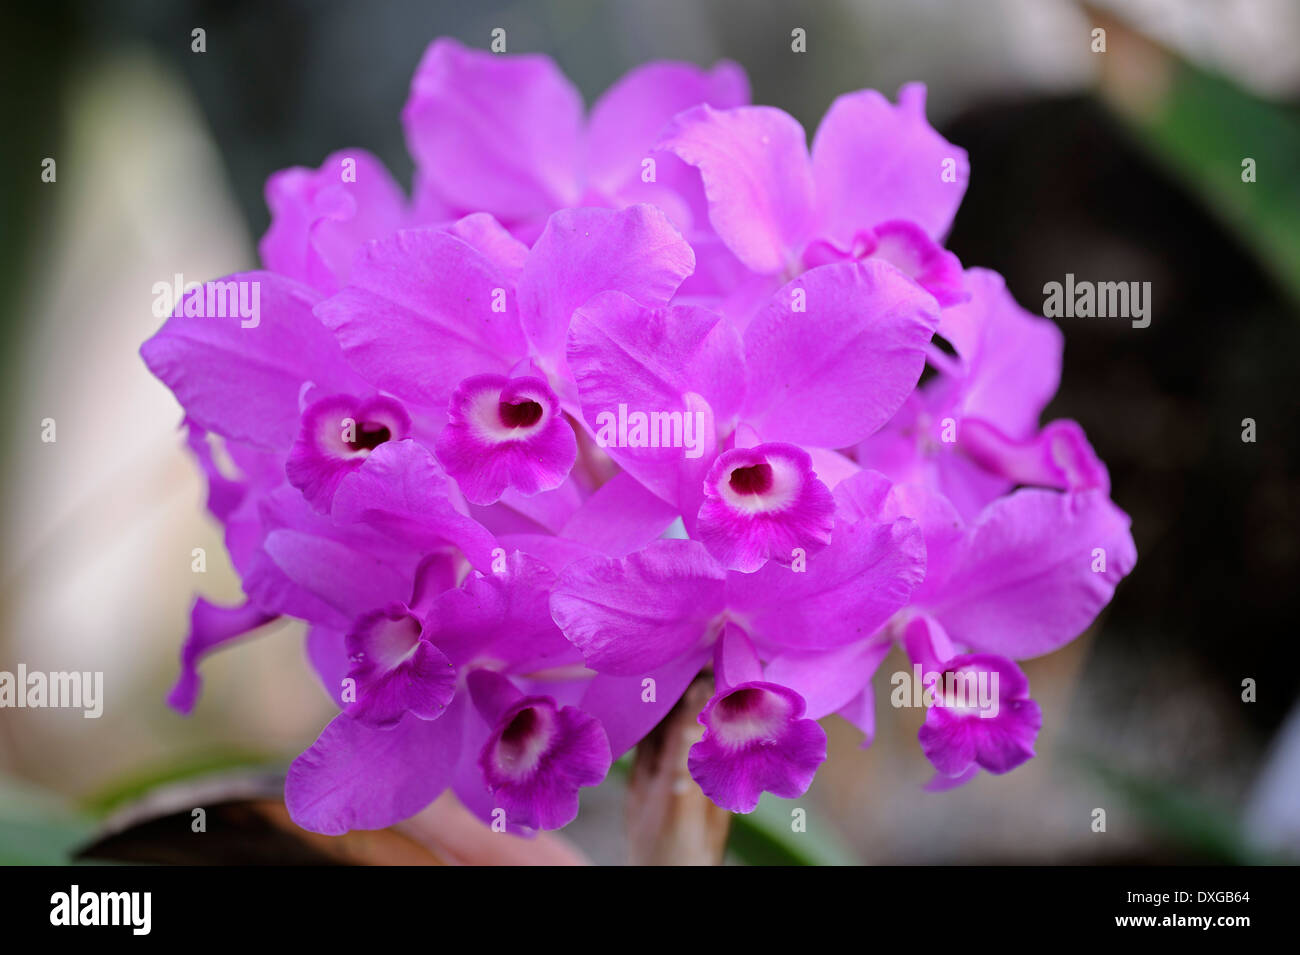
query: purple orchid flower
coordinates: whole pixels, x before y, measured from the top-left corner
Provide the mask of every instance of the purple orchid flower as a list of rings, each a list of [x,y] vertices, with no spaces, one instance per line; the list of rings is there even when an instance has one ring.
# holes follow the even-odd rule
[[[795,446],[772,442],[748,448],[736,448],[717,456],[704,481],[704,500],[698,515],[700,539],[715,557],[730,568],[751,573],[771,558],[787,564],[799,550],[808,553],[819,551],[830,541],[835,503],[827,486],[817,479],[808,454]]]
[[[919,740],[941,791],[1031,759],[1043,716],[1016,661],[1056,650],[1091,625],[1137,559],[1126,517],[1110,500],[1107,471],[1074,421],[1038,422],[1060,379],[1061,333],[1017,307],[996,274],[962,266],[941,244],[966,189],[967,156],[928,126],[921,85],[903,86],[896,106],[870,90],[837,99],[808,150],[801,127],[780,110],[749,106],[746,78],[734,65],[651,64],[625,76],[585,116],[577,93],[548,58],[491,56],[443,39],[426,52],[402,117],[418,176],[409,202],[377,159],[358,149],[334,153],[317,169],[286,169],[267,182],[273,223],[259,246],[265,268],[191,289],[141,355],[183,406],[187,439],[247,598],[234,608],[196,600],[171,705],[186,713],[196,704],[203,658],[283,616],[308,623],[306,655],[339,712],[289,769],[285,800],[296,823],[321,834],[387,826],[413,815],[448,789],[483,821],[520,835],[564,826],[578,814],[580,793],[661,721],[701,671],[714,681],[686,767],[705,795],[730,811],[752,812],[764,792],[790,798],[806,792],[827,751],[820,719],[838,713],[873,739],[873,675],[894,645],[922,670],[929,704]],[[201,306],[233,288],[257,289],[258,316],[209,316]],[[938,375],[918,388],[927,362]]]
[[[652,153],[656,139],[675,114],[701,103],[723,109],[749,103],[749,86],[743,71],[734,63],[722,62],[707,71],[686,63],[656,62],[629,72],[599,99],[584,123],[582,97],[547,56],[504,56],[467,49],[452,39],[440,39],[429,48],[415,74],[402,118],[411,155],[416,159],[416,201],[465,213],[489,212],[523,240],[532,243],[553,211],[575,206],[624,206],[640,202],[654,203],[685,234],[696,224],[706,227],[704,199],[697,174],[674,157]]]
[[[409,208],[401,190],[380,160],[363,149],[343,150],[328,156],[317,170],[297,166],[276,173],[267,181],[265,195],[272,221],[257,250],[265,268],[329,294],[346,285],[354,256],[364,242],[391,234],[401,228],[452,218],[443,210],[425,210],[423,215]]]
[[[477,758],[487,790],[521,828],[560,829],[578,814],[578,789],[602,783],[611,763],[608,739],[600,723],[574,706],[558,706],[550,696],[524,696],[510,680],[490,670],[478,669],[471,672],[467,680],[474,704],[485,723],[492,729]]]
[[[422,719],[433,719],[442,714],[454,694],[455,672],[450,662],[431,642],[420,619],[412,614],[405,604],[395,603],[379,611],[371,611],[357,618],[345,641],[351,667],[347,678],[356,686],[357,698],[348,708],[349,715],[360,722],[380,728],[392,728],[408,712]]]
[[[897,107],[872,89],[839,96],[823,119],[809,153],[803,128],[790,115],[771,107],[745,106],[722,110],[703,104],[679,114],[658,144],[700,170],[708,200],[710,222],[723,243],[751,271],[779,283],[808,268],[832,262],[874,259],[891,263],[931,292],[943,306],[963,301],[960,263],[938,244],[950,226],[970,178],[967,153],[942,138],[925,120],[925,86],[913,83],[901,88]]]
[[[564,482],[575,461],[577,450],[573,430],[562,416],[559,399],[543,379],[532,376],[475,375],[464,380],[450,399],[450,422],[437,439],[437,455],[470,502],[480,505],[495,503],[509,487],[528,495],[557,488]]]
[[[609,745],[600,722],[571,704],[591,677],[582,673],[581,658],[552,622],[547,605],[555,577],[540,561],[515,552],[502,572],[472,575],[461,585],[386,613],[419,622],[421,637],[455,673],[450,702],[430,718],[408,708],[397,723],[380,725],[360,718],[355,708],[345,709],[292,765],[286,785],[286,802],[295,821],[305,828],[334,835],[355,828],[380,828],[409,817],[450,787],[466,805],[490,823],[500,818],[514,833],[565,826],[578,812],[578,789],[601,782],[611,764]],[[443,671],[425,683],[445,691]],[[323,672],[340,672],[337,663]],[[540,692],[524,692],[521,683]]]
[[[966,713],[927,714],[926,753],[942,774],[965,782],[974,776],[972,761],[992,772],[1005,772],[1032,755],[1032,741],[1042,717],[1027,696],[1028,683],[1011,660],[1037,657],[1059,648],[1086,630],[1110,599],[1116,585],[1135,566],[1137,556],[1125,515],[1098,490],[1070,493],[1025,488],[993,503],[969,526],[945,498],[920,486],[894,484],[878,472],[864,471],[838,485],[835,492],[840,520],[916,520],[924,536],[927,559],[926,578],[913,592],[907,608],[883,628],[861,641],[862,652],[875,647],[877,665],[895,641],[930,675],[957,669],[999,673],[1006,704],[995,718]],[[820,679],[830,660],[813,655],[772,664],[767,672],[797,690]],[[871,687],[863,680],[860,699],[849,701],[850,686],[841,686],[825,705],[845,704],[841,714],[859,725],[870,743],[875,717],[869,716]],[[959,758],[942,752],[945,745],[959,746],[959,754],[1001,740],[1003,760],[970,757],[956,772],[948,772]],[[967,727],[966,719],[987,720]]]
[[[856,458],[863,467],[881,471],[900,483],[922,484],[943,493],[966,519],[973,519],[983,508],[1018,484],[1077,491],[1095,488],[1109,493],[1109,476],[1077,423],[1061,419],[1039,428],[1038,417],[1059,386],[1064,337],[1052,321],[1031,315],[1017,305],[997,273],[971,268],[964,278],[970,301],[943,310],[938,331],[957,351],[954,359],[932,344],[927,357],[940,374],[910,396],[893,420],[857,447]]]
[[[740,628],[728,622],[716,646],[714,667],[716,691],[698,716],[705,729],[704,737],[690,749],[688,769],[705,794],[717,804],[741,813],[754,811],[764,790],[790,799],[806,792],[818,767],[826,759],[826,735],[814,720],[804,718],[805,700],[789,688],[764,680],[758,653]]]
[[[387,396],[378,395],[362,400],[350,395],[333,395],[314,402],[304,410],[301,430],[286,460],[285,471],[290,483],[302,491],[308,502],[319,510],[328,512],[339,483],[362,463],[378,446],[391,440],[405,440],[411,433],[411,419],[403,405]]]
[[[924,350],[939,319],[934,299],[891,266],[870,262],[829,265],[811,270],[777,293],[741,336],[726,317],[695,305],[649,309],[616,292],[595,297],[574,313],[569,332],[568,363],[576,379],[584,419],[611,458],[682,513],[688,532],[697,533],[713,554],[734,569],[756,570],[769,557],[790,561],[795,545],[808,554],[826,545],[829,529],[829,492],[801,448],[833,449],[859,442],[891,417],[914,387],[924,365]],[[650,440],[620,431],[613,442],[601,432],[619,407],[633,409],[649,422]],[[697,446],[683,451],[681,438],[694,420]],[[673,432],[673,415],[684,425]]]
[[[1033,744],[1043,721],[1040,707],[1029,696],[1029,682],[1018,666],[1006,657],[988,653],[958,654],[941,626],[933,618],[918,615],[905,624],[901,640],[910,659],[923,670],[923,683],[930,696],[926,717],[918,737],[923,752],[936,768],[936,775],[927,788],[940,792],[969,782],[981,769],[1003,775],[1034,756]]]
[[[574,562],[563,571],[550,600],[555,621],[597,674],[579,704],[604,724],[616,757],[658,723],[701,669],[719,654],[736,662],[714,679],[717,693],[702,721],[707,729],[702,749],[692,752],[692,770],[711,780],[706,791],[725,808],[750,812],[761,788],[790,795],[803,791],[812,778],[808,760],[816,741],[804,718],[808,695],[821,695],[814,685],[801,692],[769,672],[760,679],[755,658],[744,662],[749,645],[765,660],[845,648],[878,629],[903,606],[924,575],[925,557],[919,529],[910,518],[887,523],[837,523],[830,544],[798,572],[771,562],[751,575],[727,570],[698,541],[662,540],[622,559],[596,557]],[[773,739],[787,738],[799,741],[799,757],[787,761],[769,751]],[[730,641],[739,644],[733,657],[725,647]],[[724,703],[738,687],[747,691]]]
[[[601,97],[584,128],[581,97],[548,57],[502,56],[467,49],[452,39],[432,43],[415,74],[403,117],[408,144],[417,165],[415,195],[409,202],[382,162],[364,149],[339,150],[326,158],[318,168],[294,167],[275,173],[264,190],[272,224],[258,246],[264,267],[331,295],[348,283],[354,257],[367,241],[387,238],[402,228],[446,226],[474,213],[489,213],[531,244],[554,211],[580,205],[621,207],[645,201],[659,206],[682,231],[708,232],[705,201],[698,174],[674,157],[651,153],[658,135],[674,114],[701,103],[724,109],[749,103],[748,81],[739,66],[725,61],[706,71],[686,63],[656,62],[631,71]],[[653,177],[646,169],[653,157]]]

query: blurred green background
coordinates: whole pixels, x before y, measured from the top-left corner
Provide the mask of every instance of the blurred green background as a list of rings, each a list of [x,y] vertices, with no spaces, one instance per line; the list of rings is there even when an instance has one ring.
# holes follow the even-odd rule
[[[1132,515],[1140,562],[1094,629],[1063,651],[1025,667],[1046,716],[1037,759],[1014,773],[936,796],[919,792],[930,772],[914,741],[920,714],[879,707],[877,743],[863,752],[848,725],[827,720],[832,752],[807,798],[809,833],[791,834],[789,806],[775,799],[733,829],[731,857],[740,862],[1258,862],[1300,856],[1300,651],[1295,626],[1300,559],[1300,320],[1300,5],[1288,0],[1080,3],[1069,0],[823,0],[807,4],[742,0],[278,2],[123,1],[10,5],[0,20],[4,144],[0,263],[0,381],[14,439],[0,445],[0,668],[104,670],[108,700],[102,720],[67,711],[0,711],[0,863],[60,861],[111,812],[162,782],[231,767],[282,766],[315,736],[330,710],[303,658],[300,631],[287,625],[205,665],[205,697],[189,720],[163,706],[193,591],[228,600],[239,594],[193,468],[179,446],[179,408],[136,358],[137,345],[154,330],[151,285],[178,272],[197,280],[251,267],[268,218],[260,191],[268,174],[351,145],[372,149],[407,186],[411,170],[397,118],[422,49],[441,34],[484,48],[494,27],[506,28],[510,51],[549,53],[591,100],[629,68],[650,59],[737,60],[749,72],[755,100],[790,110],[811,134],[830,100],[843,91],[926,80],[932,122],[971,153],[972,183],[948,244],[965,263],[1002,271],[1019,302],[1037,312],[1045,283],[1065,276],[1153,283],[1152,326],[1062,318],[1067,345],[1062,388],[1047,416],[1079,419],[1112,473],[1115,500]],[[584,814],[565,834],[594,861],[622,859],[621,775],[584,797]],[[192,548],[208,550],[208,573],[191,573]],[[790,52],[792,28],[807,30],[808,53]],[[190,52],[192,28],[207,30],[207,53]],[[57,443],[38,440],[45,417],[57,420]],[[1107,809],[1107,833],[1091,832],[1091,811]],[[1107,52],[1090,51],[1093,28],[1107,29]],[[57,159],[57,182],[40,181],[43,158]],[[1240,441],[1244,417],[1257,420],[1257,443]],[[1258,702],[1240,700],[1244,678],[1258,681]],[[1256,159],[1257,182],[1241,182],[1244,157]]]

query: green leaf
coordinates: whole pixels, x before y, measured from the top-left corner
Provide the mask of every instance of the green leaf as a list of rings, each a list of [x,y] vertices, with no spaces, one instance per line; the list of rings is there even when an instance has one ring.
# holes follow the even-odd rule
[[[1160,832],[1170,844],[1188,853],[1225,865],[1260,865],[1283,864],[1283,860],[1252,844],[1234,814],[1215,806],[1209,801],[1176,785],[1131,774],[1116,768],[1093,756],[1081,755],[1076,758],[1082,767],[1121,797],[1152,829]]]
[[[136,802],[156,789],[170,784],[233,770],[283,770],[281,762],[266,754],[246,750],[217,748],[192,754],[147,768],[122,777],[81,801],[83,808],[98,816],[106,814],[124,805]]]
[[[65,865],[71,862],[74,849],[88,837],[94,828],[93,819],[64,804],[60,796],[0,775],[0,865]]]
[[[1168,84],[1163,96],[1136,109],[1121,109],[1121,114],[1152,153],[1199,197],[1211,212],[1232,229],[1294,300],[1300,304],[1300,191],[1294,187],[1300,176],[1300,120],[1295,111],[1258,98],[1225,79],[1178,60],[1171,60]],[[1256,182],[1242,182],[1243,159],[1255,159]]]
[[[765,793],[755,811],[748,814],[734,814],[727,850],[738,861],[746,865],[848,866],[861,864],[845,850],[843,839],[839,833],[826,827],[824,812],[819,819],[807,821],[807,831],[793,832],[793,809],[807,809],[806,801],[781,799]]]

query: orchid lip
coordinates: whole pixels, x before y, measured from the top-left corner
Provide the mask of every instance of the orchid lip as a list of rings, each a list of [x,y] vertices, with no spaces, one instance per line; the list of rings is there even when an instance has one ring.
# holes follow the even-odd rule
[[[448,403],[448,424],[437,437],[437,454],[444,468],[457,482],[469,503],[485,506],[497,502],[508,489],[527,497],[558,487],[566,480],[576,458],[576,439],[554,393],[543,379],[530,376],[513,378],[492,374],[471,376],[461,382]]]
[[[803,697],[788,687],[758,679],[746,681],[721,690],[707,703],[697,719],[706,729],[703,738],[691,747],[687,763],[692,777],[715,803],[734,812],[749,812],[756,808],[763,790],[789,798],[805,793],[826,753],[826,736],[815,721],[804,718],[805,704]]]
[[[745,513],[784,511],[796,501],[804,481],[795,464],[778,454],[737,454],[740,459],[723,480],[716,480],[717,493],[733,510]]]
[[[472,670],[465,679],[476,710],[491,729],[477,759],[482,783],[500,808],[505,810],[512,826],[528,829],[563,827],[578,814],[578,789],[599,783],[608,771],[610,760],[609,742],[599,722],[575,707],[560,707],[550,696],[524,696],[508,677],[488,670]]]
[[[463,405],[463,414],[479,440],[493,445],[527,439],[541,431],[553,418],[554,404],[545,384],[537,379],[506,379],[493,376],[481,376],[461,384],[466,390]]]
[[[698,513],[699,536],[712,555],[729,569],[751,574],[768,560],[789,561],[797,548],[808,554],[828,544],[833,526],[834,503],[829,490],[817,477],[808,454],[797,446],[781,443],[762,443],[751,447],[730,449],[717,457],[705,478],[704,500]]]
[[[758,686],[740,686],[717,700],[708,722],[720,742],[732,747],[741,747],[757,744],[775,744],[794,711],[790,701],[778,694]]]
[[[409,420],[400,405],[383,395],[359,402],[347,396],[326,399],[314,410],[316,442],[320,454],[343,459],[364,457],[383,444],[406,437],[409,430]]]
[[[300,430],[284,466],[291,485],[300,490],[316,510],[328,512],[336,489],[345,476],[364,464],[373,451],[385,444],[404,440],[410,435],[411,421],[408,413],[400,402],[383,394],[364,398],[346,394],[332,394],[313,402],[302,412]]]
[[[348,714],[359,721],[380,729],[395,727],[407,713],[414,713],[420,720],[432,720],[441,715],[454,696],[456,678],[454,666],[428,639],[422,622],[404,604],[395,603],[382,610],[365,614],[357,620],[345,640],[350,667],[347,676],[355,681],[356,697],[345,706]]]
[[[529,776],[534,770],[551,745],[555,735],[554,714],[542,707],[529,705],[520,709],[514,714],[501,732],[491,753],[491,760],[496,771],[508,779],[521,780]]]
[[[411,658],[418,648],[424,627],[417,618],[405,612],[397,613],[390,611],[374,625],[375,662],[387,670],[394,669]],[[353,663],[363,663],[367,657],[365,651],[359,651],[349,656]]]

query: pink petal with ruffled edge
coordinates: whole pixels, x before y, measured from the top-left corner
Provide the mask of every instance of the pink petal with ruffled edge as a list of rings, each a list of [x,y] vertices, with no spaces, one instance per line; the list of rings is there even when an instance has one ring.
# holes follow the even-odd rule
[[[474,670],[467,680],[476,709],[493,730],[477,758],[486,786],[513,824],[527,828],[547,830],[562,828],[578,816],[580,788],[598,785],[605,777],[612,762],[609,743],[599,721],[573,706],[557,706],[552,697],[523,695],[507,678],[487,670]]]
[[[699,721],[705,728],[704,738],[689,749],[688,768],[693,779],[716,805],[734,812],[748,813],[755,809],[764,790],[784,798],[794,798],[806,792],[818,767],[826,758],[826,734],[815,721],[803,718],[804,700],[794,691],[773,683],[757,681],[740,684],[718,692],[699,714]]]
[[[345,711],[360,722],[380,728],[394,727],[408,712],[422,719],[434,719],[442,715],[455,693],[456,673],[450,662],[430,641],[421,622],[410,614],[405,604],[393,604],[384,610],[368,613],[358,619],[346,637],[345,644],[350,664],[348,677],[355,681],[356,698]]]
[[[381,395],[362,400],[350,395],[333,395],[315,401],[303,413],[302,426],[286,461],[285,471],[290,483],[302,491],[310,504],[321,513],[328,513],[338,486],[345,477],[361,465],[375,448],[386,442],[404,440],[410,434],[411,420],[404,407],[395,400]]]
[[[983,681],[985,690],[992,696],[995,675],[997,680],[995,704],[985,709],[970,705],[969,697],[959,706],[966,691],[945,689],[928,711],[918,736],[923,752],[940,773],[949,777],[964,777],[974,765],[996,774],[1006,773],[1034,756],[1033,745],[1042,723],[1042,714],[1038,704],[1028,697],[1028,682],[1023,673],[1011,660],[991,654],[956,656],[945,663],[939,678],[945,688],[949,686],[950,674],[958,680],[968,676]]]
[[[750,573],[770,559],[788,565],[799,550],[806,556],[819,552],[830,541],[834,520],[835,504],[830,492],[814,473],[809,455],[791,444],[770,443],[727,451],[717,458],[705,479],[705,500],[698,514],[698,536],[715,558],[730,569]]]
[[[511,487],[527,497],[561,486],[577,458],[574,432],[561,413],[558,398],[542,379],[531,377],[508,378],[498,375],[477,375],[462,381],[452,396],[448,411],[450,422],[436,440],[439,460],[470,502],[481,506],[496,502]]]

